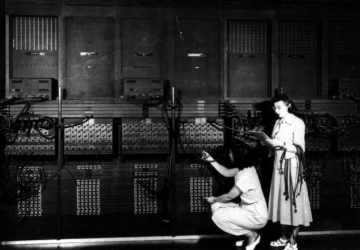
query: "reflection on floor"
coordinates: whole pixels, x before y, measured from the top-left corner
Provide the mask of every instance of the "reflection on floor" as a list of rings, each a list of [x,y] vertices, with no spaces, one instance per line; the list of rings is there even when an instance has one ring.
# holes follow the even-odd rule
[[[85,242],[56,244],[22,245],[4,245],[0,248],[5,250],[20,249],[35,249],[39,250],[48,249],[75,249],[88,250],[92,249],[101,250],[141,250],[139,249],[155,250],[159,249],[164,250],[190,250],[194,249],[201,250],[241,250],[246,248],[235,247],[235,241],[238,239],[234,237],[228,237],[224,235],[224,237],[212,239],[208,237],[197,240],[193,239],[169,240],[163,240],[114,242],[104,241],[106,242]],[[338,234],[334,233],[329,234],[311,235],[300,235],[298,239],[298,250],[360,250],[360,232],[347,233],[339,232]],[[271,248],[269,245],[270,240],[274,240],[263,233],[261,242],[256,248],[256,250],[279,250],[284,248]]]

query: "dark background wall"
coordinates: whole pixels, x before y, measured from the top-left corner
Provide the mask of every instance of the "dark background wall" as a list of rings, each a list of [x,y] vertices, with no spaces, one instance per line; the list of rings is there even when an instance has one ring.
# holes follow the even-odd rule
[[[1,95],[2,97],[5,96],[5,71],[6,69],[5,64],[5,60],[1,60],[1,69],[0,73],[1,85]],[[1,16],[1,33],[4,34],[5,34],[5,27],[6,29],[5,22],[5,4],[1,4],[0,11],[2,13]],[[5,49],[6,51],[5,40],[1,38],[1,42],[0,46],[4,49],[1,50],[1,58],[5,58]]]
[[[73,99],[121,98],[123,91],[123,80],[129,78],[164,78],[169,86],[173,86],[178,90],[183,100],[192,101],[203,100],[212,102],[220,98],[265,98],[271,96],[277,88],[286,92],[296,99],[328,98],[329,79],[356,79],[359,65],[357,47],[359,28],[358,2],[354,1],[257,1],[253,2],[243,1],[152,1],[151,4],[138,1],[131,2],[123,1],[64,1],[61,5],[57,2],[27,1],[7,1],[6,13],[9,17],[9,39],[17,38],[13,42],[24,43],[21,48],[9,48],[9,78],[55,78],[67,93],[66,98]],[[36,47],[34,43],[47,43],[36,36],[48,31],[53,33],[48,36],[57,47]],[[36,52],[42,49],[47,51],[44,56],[27,55],[30,49]],[[81,55],[81,52],[94,52],[98,54]],[[191,56],[197,53],[202,56]],[[40,21],[35,16],[42,17]],[[189,91],[190,85],[194,91]]]
[[[227,119],[217,121],[221,113],[218,101],[225,100],[236,107],[246,122],[256,125],[265,125],[269,132],[275,116],[267,100],[277,92],[290,93],[300,110],[310,113],[306,118],[307,131],[311,131],[314,122],[324,127],[335,120],[344,125],[354,122],[341,137],[319,136],[307,137],[307,147],[312,178],[308,184],[315,222],[306,231],[359,230],[359,167],[354,163],[358,154],[360,131],[356,124],[359,105],[349,99],[329,97],[329,81],[344,94],[360,94],[359,66],[360,20],[359,4],[357,0],[270,1],[208,1],[196,0],[188,1],[62,0],[7,0],[1,7],[1,28],[2,33],[0,58],[9,57],[9,62],[0,60],[0,97],[16,93],[15,89],[22,89],[23,95],[30,94],[38,95],[52,85],[51,100],[33,105],[31,110],[38,114],[50,116],[59,124],[74,124],[88,115],[94,116],[89,122],[68,128],[60,125],[55,140],[45,140],[37,134],[18,134],[20,140],[4,146],[1,168],[4,178],[1,183],[0,204],[1,240],[49,239],[74,238],[217,234],[222,232],[212,224],[209,206],[202,202],[201,196],[222,194],[232,186],[231,180],[220,177],[198,159],[199,153],[203,147],[209,149],[228,143],[234,136],[231,132],[218,128],[225,124],[237,129],[246,128],[245,123],[236,125]],[[150,92],[159,87],[158,82],[164,83],[165,94],[169,97],[173,86],[176,96],[183,104],[182,112],[177,112],[177,130],[168,130],[171,107],[148,105],[147,100],[137,101],[126,98],[127,91],[142,82],[142,92]],[[257,169],[267,198],[272,170],[272,160],[263,156]],[[10,116],[18,113],[23,105],[15,105],[10,108]],[[59,86],[64,94],[59,105],[57,90]],[[90,143],[91,136],[99,136],[97,141]],[[186,144],[182,145],[177,139],[181,135]],[[188,144],[196,149],[185,152]],[[269,232],[274,232],[275,228],[269,223]],[[353,114],[349,120],[344,120],[348,114]]]

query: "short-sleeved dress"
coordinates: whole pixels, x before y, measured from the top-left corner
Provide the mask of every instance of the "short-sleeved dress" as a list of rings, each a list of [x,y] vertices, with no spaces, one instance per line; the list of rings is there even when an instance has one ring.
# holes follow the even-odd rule
[[[217,202],[211,205],[213,215],[212,219],[219,228],[228,233],[237,236],[245,234],[251,231],[261,229],[266,225],[268,218],[268,213],[265,199],[263,194],[258,176],[254,167],[250,167],[239,171],[235,177],[235,184],[241,191],[240,196],[241,200],[240,204],[232,202],[226,203],[221,203]]]
[[[312,222],[312,216],[307,187],[305,180],[304,179],[300,188],[300,184],[295,191],[288,188],[290,196],[287,200],[284,194],[285,188],[285,173],[288,173],[289,178],[291,178],[292,183],[296,183],[296,179],[299,168],[299,163],[298,158],[294,152],[286,152],[285,159],[290,159],[290,169],[288,171],[284,171],[284,162],[281,167],[280,160],[283,150],[276,150],[275,155],[273,173],[270,191],[268,210],[269,208],[269,220],[275,222],[279,222],[284,225],[289,225],[296,226],[300,225],[309,226],[310,222]],[[298,144],[305,152],[305,124],[301,119],[290,113],[282,119],[278,119],[275,124],[272,134],[272,137],[288,144]],[[291,201],[295,195],[296,199],[295,206]]]

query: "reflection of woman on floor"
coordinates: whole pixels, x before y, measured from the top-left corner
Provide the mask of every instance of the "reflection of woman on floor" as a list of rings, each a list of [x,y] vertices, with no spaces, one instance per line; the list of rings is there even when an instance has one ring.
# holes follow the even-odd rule
[[[246,250],[253,250],[260,241],[260,236],[257,231],[266,225],[268,218],[268,213],[265,199],[261,187],[260,182],[254,164],[259,158],[256,151],[245,144],[231,146],[229,154],[232,164],[231,168],[227,168],[221,165],[212,158],[207,152],[203,152],[203,159],[209,162],[219,173],[225,177],[235,177],[235,186],[227,193],[217,197],[204,197],[211,205],[213,215],[212,218],[214,222],[219,228],[228,233],[237,236],[244,235],[247,239],[247,243]],[[241,200],[240,204],[231,202],[235,198],[240,196]],[[239,241],[235,244],[238,246],[242,245],[242,241]]]
[[[279,118],[276,122],[272,134],[272,139],[267,142],[268,146],[271,148],[275,155],[274,166],[269,201],[269,220],[276,222],[280,222],[282,231],[281,237],[277,240],[269,244],[274,247],[285,247],[285,250],[297,250],[298,248],[296,240],[299,230],[300,225],[308,226],[312,220],[312,216],[311,211],[306,183],[303,174],[303,169],[305,145],[305,126],[304,122],[289,111],[296,110],[292,102],[286,94],[276,95],[272,100],[274,109]]]

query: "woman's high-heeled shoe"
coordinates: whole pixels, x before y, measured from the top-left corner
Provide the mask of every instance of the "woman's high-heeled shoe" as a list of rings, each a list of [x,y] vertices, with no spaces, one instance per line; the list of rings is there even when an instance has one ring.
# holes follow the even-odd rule
[[[271,247],[283,247],[287,245],[289,241],[290,240],[285,240],[281,238],[280,238],[275,241],[271,241],[270,244]]]
[[[261,236],[259,235],[255,241],[251,244],[245,247],[246,250],[254,250],[257,245],[259,244]]]
[[[288,243],[284,249],[285,250],[298,250],[297,243],[293,244],[293,245],[290,243]]]
[[[236,241],[235,244],[238,248],[239,247],[243,246],[244,240],[238,240],[240,241]]]

